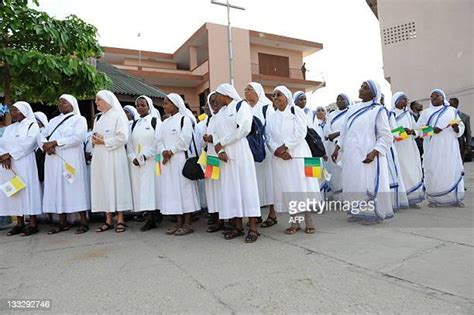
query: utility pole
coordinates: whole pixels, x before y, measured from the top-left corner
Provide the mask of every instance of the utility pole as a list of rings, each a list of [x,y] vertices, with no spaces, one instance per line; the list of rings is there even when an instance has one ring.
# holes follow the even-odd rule
[[[232,39],[232,35],[230,17],[230,9],[233,8],[231,9],[245,10],[245,8],[239,6],[233,5],[229,3],[229,0],[226,0],[226,3],[219,2],[214,0],[211,0],[211,3],[214,4],[224,6],[227,8],[227,13],[228,27],[227,31],[228,35],[228,51],[229,59],[228,57],[229,67],[229,83],[233,85],[234,84],[233,65],[233,58]]]
[[[142,70],[140,69],[141,67],[141,34],[139,31],[137,35],[139,43],[138,44],[139,51],[138,52],[139,63],[138,70]]]

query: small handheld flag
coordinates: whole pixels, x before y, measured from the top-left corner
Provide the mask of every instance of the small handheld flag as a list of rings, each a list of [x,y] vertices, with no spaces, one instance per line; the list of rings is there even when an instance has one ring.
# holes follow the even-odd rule
[[[0,189],[4,192],[7,197],[10,197],[14,195],[18,192],[27,187],[26,186],[26,185],[21,178],[17,175],[15,175],[15,176],[5,183],[1,185],[0,184]]]
[[[74,181],[76,172],[75,168],[70,164],[66,162],[64,162],[64,166],[65,172],[64,170],[63,175],[68,182],[71,183]]]
[[[142,144],[138,144],[137,147],[137,154],[139,154],[139,155],[143,153],[143,146]]]
[[[422,138],[423,136],[423,138],[432,136],[434,133],[433,127],[431,126],[425,126],[421,128],[422,133],[421,136]]]
[[[408,138],[408,135],[404,128],[400,126],[401,127],[396,128],[391,131],[393,136],[394,136],[396,142],[402,141]]]
[[[306,177],[310,177],[321,178],[321,158],[316,157],[306,158],[305,156],[304,161],[304,167],[305,175]]]
[[[204,149],[201,153],[197,163],[201,165],[201,166],[205,168],[207,165],[207,153]]]
[[[208,115],[204,113],[198,116],[198,120],[201,121],[206,120],[204,119],[208,118]]]
[[[155,174],[156,176],[160,176],[161,174],[161,154],[156,154],[155,157]]]
[[[455,118],[456,119],[451,119],[453,120],[449,121],[448,127],[449,126],[456,124],[459,124],[461,121],[461,119]]]
[[[207,164],[205,172],[205,178],[207,179],[211,179],[215,180],[219,179],[220,173],[220,169],[219,164],[220,166],[220,161],[218,157],[208,155],[207,158]]]

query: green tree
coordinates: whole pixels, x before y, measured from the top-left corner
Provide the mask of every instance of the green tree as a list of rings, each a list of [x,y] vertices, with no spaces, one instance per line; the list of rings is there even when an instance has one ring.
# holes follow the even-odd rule
[[[63,93],[73,94],[80,99],[93,97],[98,90],[107,87],[110,82],[106,75],[98,71],[88,61],[101,56],[103,52],[97,40],[97,29],[74,15],[70,15],[63,20],[54,19],[44,12],[38,11],[28,6],[28,0],[0,0],[0,71],[2,79],[2,87],[5,98],[5,103],[11,105],[13,99],[17,100],[22,99],[33,102],[55,103],[59,95]],[[34,5],[39,6],[38,0],[33,0]]]

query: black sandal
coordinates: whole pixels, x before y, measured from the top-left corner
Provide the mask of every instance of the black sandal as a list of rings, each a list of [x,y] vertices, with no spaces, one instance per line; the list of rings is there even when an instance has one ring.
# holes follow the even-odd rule
[[[145,223],[140,229],[141,232],[144,232],[157,228],[157,226],[153,219],[149,219],[145,221]]]
[[[96,233],[98,233],[106,231],[113,228],[114,227],[113,224],[104,223],[102,226],[96,229]]]
[[[89,231],[89,226],[86,224],[80,224],[77,229],[76,228],[75,234],[81,234],[85,233]]]
[[[47,234],[50,235],[59,233],[64,231],[68,231],[69,230],[71,226],[69,224],[63,225],[57,224],[50,230],[49,230]]]
[[[37,226],[29,226],[25,228],[22,233],[21,236],[29,236],[35,234],[39,232],[39,230]]]
[[[237,237],[243,236],[244,234],[244,229],[240,229],[234,228],[233,230],[229,231],[224,234],[224,239],[229,240],[231,240]]]
[[[222,230],[222,224],[212,224],[214,225],[209,225],[206,231],[208,233],[214,233],[218,231]]]
[[[22,233],[25,228],[25,227],[24,223],[23,225],[17,225],[10,230],[7,234],[7,236],[11,236],[16,235]]]
[[[116,233],[120,233],[125,232],[127,227],[129,227],[126,224],[122,223],[118,223],[116,226],[115,231]]]
[[[252,243],[256,242],[258,238],[260,235],[261,234],[256,231],[252,230],[249,230],[249,231],[246,238],[245,242],[248,243]]]
[[[277,224],[278,223],[277,219],[272,217],[268,217],[260,226],[263,228],[265,228],[273,226]]]

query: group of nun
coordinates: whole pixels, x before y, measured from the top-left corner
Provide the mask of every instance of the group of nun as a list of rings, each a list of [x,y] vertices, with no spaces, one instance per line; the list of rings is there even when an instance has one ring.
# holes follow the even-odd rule
[[[0,140],[0,185],[18,176],[26,186],[10,197],[0,193],[0,216],[17,216],[16,224],[6,235],[30,235],[38,232],[37,216],[47,213],[57,215],[60,221],[47,233],[54,234],[71,229],[67,215],[75,215],[81,221],[75,233],[80,234],[88,231],[87,210],[105,213],[105,221],[95,232],[102,232],[113,229],[118,233],[125,232],[124,210],[149,213],[141,230],[146,231],[156,227],[156,213],[175,217],[176,224],[166,230],[166,234],[180,236],[193,233],[192,214],[206,205],[210,216],[208,232],[224,231],[224,238],[228,240],[245,235],[244,218],[249,218],[246,242],[253,243],[259,238],[258,226],[265,228],[278,224],[277,213],[290,213],[291,217],[304,215],[305,234],[316,233],[310,209],[290,212],[288,198],[332,199],[351,202],[348,221],[372,224],[388,219],[400,208],[419,207],[420,202],[427,198],[430,206],[462,206],[464,195],[463,169],[457,139],[465,130],[456,110],[448,105],[444,92],[438,89],[432,91],[430,107],[424,111],[417,123],[407,109],[408,97],[400,92],[393,94],[391,111],[380,104],[381,89],[374,80],[364,81],[359,91],[360,103],[353,103],[346,94],[339,94],[336,101],[337,109],[328,115],[325,108],[319,107],[313,112],[306,104],[306,94],[300,91],[293,94],[286,86],[278,86],[273,91],[272,100],[268,99],[261,84],[252,81],[244,88],[244,100],[232,85],[223,83],[207,97],[207,117],[198,123],[179,94],[169,93],[164,100],[164,121],[148,96],[138,96],[134,106],[123,107],[112,92],[103,90],[96,94],[97,115],[91,132],[87,132],[87,122],[80,112],[76,97],[66,94],[60,95],[58,102],[59,115],[48,121],[44,113],[34,113],[30,105],[22,101],[14,103],[10,112],[15,123],[8,126]],[[183,168],[191,156],[199,156],[203,151],[219,160],[219,177],[202,180],[191,180],[183,176]],[[322,140],[326,151],[322,163],[324,170],[322,178],[305,176],[303,159],[312,155],[306,139],[308,128],[313,128]],[[266,156],[262,162],[255,162],[247,137],[256,118],[263,124]],[[421,136],[424,126],[433,127],[433,135],[424,137],[424,154],[422,160],[414,139]],[[402,126],[409,138],[396,142],[391,131]],[[290,225],[284,232],[291,235],[301,230],[299,220],[290,220]],[[44,175],[39,174],[37,164],[38,149],[44,156]],[[264,206],[269,208],[268,217],[262,223],[261,210]],[[363,209],[361,203],[371,201],[375,206]],[[29,217],[27,226],[24,217]]]

